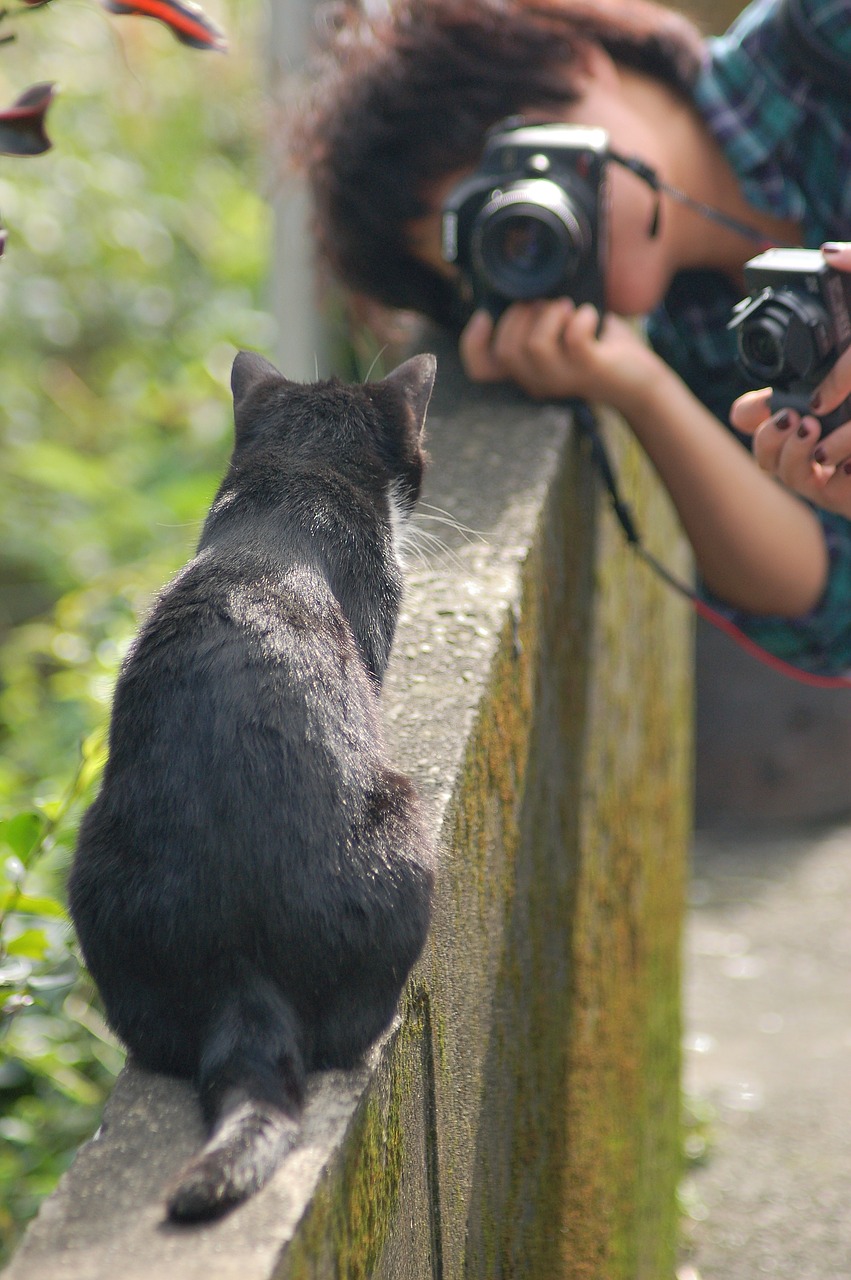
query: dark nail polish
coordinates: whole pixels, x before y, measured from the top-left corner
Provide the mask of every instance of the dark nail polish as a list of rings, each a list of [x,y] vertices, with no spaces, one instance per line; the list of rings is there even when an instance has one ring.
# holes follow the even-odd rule
[[[798,437],[802,439],[806,439],[809,433],[808,428],[803,422],[799,427],[797,431]]]
[[[814,412],[818,412],[821,404],[821,396],[816,392],[812,397],[810,401],[810,407]]]
[[[783,409],[776,414],[773,419],[773,425],[779,430],[784,430],[788,428],[791,422],[791,416],[788,409]]]
[[[851,460],[844,462],[842,469],[845,474],[851,475]]]
[[[817,463],[822,464],[826,461],[827,455],[825,449],[819,446],[814,452],[813,457]]]
[[[826,242],[821,245],[821,252],[826,255],[835,254],[842,251],[845,245],[837,242]]]

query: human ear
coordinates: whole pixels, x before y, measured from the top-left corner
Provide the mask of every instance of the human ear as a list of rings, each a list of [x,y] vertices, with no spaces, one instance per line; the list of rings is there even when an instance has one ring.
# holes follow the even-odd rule
[[[621,79],[619,66],[603,46],[591,41],[584,41],[577,44],[570,70],[570,79],[573,87],[581,96],[593,89],[616,94],[620,90]]]

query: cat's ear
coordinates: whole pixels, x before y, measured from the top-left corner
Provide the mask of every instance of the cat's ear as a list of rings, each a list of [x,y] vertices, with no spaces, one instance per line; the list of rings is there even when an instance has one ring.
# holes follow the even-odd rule
[[[428,406],[434,387],[437,364],[436,357],[432,354],[422,354],[410,358],[385,377],[383,381],[399,390],[412,412],[417,431],[421,433],[424,425]]]
[[[235,358],[232,366],[231,381],[235,412],[238,414],[241,403],[252,390],[262,382],[272,381],[279,382],[286,381],[274,365],[256,352],[240,351]]]

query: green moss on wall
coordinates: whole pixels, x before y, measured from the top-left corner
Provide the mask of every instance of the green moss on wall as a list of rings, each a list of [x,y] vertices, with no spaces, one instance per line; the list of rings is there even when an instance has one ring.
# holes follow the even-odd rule
[[[358,1116],[345,1153],[321,1186],[280,1271],[289,1280],[385,1280],[403,1217],[429,1216],[432,1242],[403,1274],[427,1280],[669,1280],[674,1266],[679,1158],[679,953],[688,826],[690,703],[688,625],[680,608],[620,544],[618,530],[601,514],[593,477],[579,453],[572,451],[523,568],[520,608],[507,617],[452,802],[432,939],[404,1020]],[[620,465],[647,536],[670,548],[678,537],[670,514],[635,449],[620,442]],[[409,1165],[425,1160],[428,1167],[414,1187]]]

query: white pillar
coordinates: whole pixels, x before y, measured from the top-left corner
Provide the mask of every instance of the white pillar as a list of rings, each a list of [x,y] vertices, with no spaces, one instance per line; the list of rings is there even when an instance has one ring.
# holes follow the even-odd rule
[[[271,201],[274,213],[274,234],[271,304],[278,326],[276,361],[285,376],[305,382],[331,373],[328,327],[320,313],[313,242],[309,226],[309,202],[304,180],[289,169],[285,147],[276,147],[274,137],[271,145],[272,169]],[[295,100],[304,81],[312,40],[314,0],[268,0],[266,22],[271,101],[286,122],[289,105]]]

